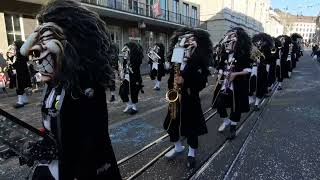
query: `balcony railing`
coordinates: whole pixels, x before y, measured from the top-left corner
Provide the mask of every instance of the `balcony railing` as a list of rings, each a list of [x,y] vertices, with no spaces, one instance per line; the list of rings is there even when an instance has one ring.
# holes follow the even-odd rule
[[[200,20],[187,16],[185,16],[181,14],[173,12],[163,9],[161,9],[162,13],[162,15],[158,17],[154,17],[153,8],[152,10],[152,5],[142,3],[132,0],[133,1],[130,0],[131,3],[125,2],[122,1],[124,0],[81,0],[81,2],[85,3],[99,6],[117,10],[131,13],[155,19],[165,20],[166,21],[175,23],[187,26],[188,27],[198,27],[200,24]]]

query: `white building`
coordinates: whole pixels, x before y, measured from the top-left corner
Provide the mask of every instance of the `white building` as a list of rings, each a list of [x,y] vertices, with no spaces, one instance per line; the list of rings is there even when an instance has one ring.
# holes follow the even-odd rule
[[[260,32],[264,32],[268,21],[270,4],[270,0],[188,0],[200,4],[201,11],[200,12],[200,21],[205,23],[202,25],[208,30],[211,35],[211,38],[214,44],[218,43],[223,36],[230,28],[235,27],[242,27],[247,31],[249,35],[252,35]]]
[[[276,37],[284,34],[284,27],[282,23],[281,22],[279,15],[272,9],[270,9],[269,12],[269,18],[266,23],[265,32],[269,34],[274,37]]]
[[[284,34],[289,35],[289,36],[294,33],[299,33],[302,37],[303,35],[304,42],[309,43],[313,42],[315,38],[316,34],[316,16],[305,16],[295,15],[288,13],[283,12],[279,10],[275,10],[280,17],[281,21],[284,26]]]
[[[316,34],[316,25],[315,21],[311,20],[311,21],[305,19],[302,21],[297,21],[291,24],[289,30],[289,32],[287,34],[289,35],[296,32],[297,33],[299,33],[303,38],[305,40],[303,41],[308,43],[313,42],[313,40]]]

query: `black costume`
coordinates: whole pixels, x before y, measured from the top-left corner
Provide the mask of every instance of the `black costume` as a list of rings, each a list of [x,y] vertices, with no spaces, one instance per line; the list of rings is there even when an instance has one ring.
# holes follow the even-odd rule
[[[110,45],[104,22],[93,12],[84,7],[78,2],[71,0],[56,0],[48,3],[41,11],[37,17],[40,24],[21,48],[21,54],[32,56],[32,60],[36,62],[42,79],[47,85],[42,105],[43,125],[46,135],[43,140],[31,146],[30,154],[37,160],[41,162],[36,168],[33,175],[33,180],[56,179],[64,180],[75,179],[117,179],[121,179],[112,147],[108,132],[108,114],[105,91],[111,78],[112,69],[109,65],[108,49]]]
[[[130,114],[135,114],[137,111],[136,105],[134,104],[138,103],[138,97],[140,90],[141,92],[143,87],[142,83],[142,79],[140,71],[140,66],[142,63],[143,55],[143,51],[142,46],[134,42],[128,42],[130,43],[126,43],[122,51],[123,55],[122,59],[119,60],[122,61],[119,66],[120,75],[122,79],[122,83],[120,86],[119,90],[119,94],[122,100],[122,101],[127,103],[127,106],[124,112],[131,111]],[[130,94],[130,99],[129,97]]]
[[[251,59],[253,60],[252,69],[250,80],[249,89],[249,94],[250,98],[254,98],[251,96],[255,96],[255,109],[258,110],[258,104],[259,106],[261,100],[268,91],[268,79],[270,71],[270,67],[272,62],[272,57],[271,50],[274,44],[273,40],[271,36],[265,33],[260,33],[253,36],[252,41],[253,47],[254,45],[253,51],[251,55]]]
[[[148,55],[149,59],[148,63],[150,66],[150,76],[151,80],[155,80],[156,79],[155,87],[154,88],[155,90],[159,90],[160,88],[160,83],[162,78],[165,74],[164,64],[165,62],[165,48],[163,44],[161,43],[156,43],[153,47],[148,50]]]
[[[168,80],[168,86],[169,90],[173,90],[176,86],[174,76],[178,76],[179,73],[184,81],[179,90],[181,95],[181,101],[177,100],[176,102],[177,108],[175,112],[176,113],[176,117],[171,116],[174,110],[169,107],[168,113],[166,117],[163,125],[170,137],[170,141],[175,143],[179,142],[180,136],[183,136],[187,138],[187,142],[189,146],[189,153],[188,155],[189,159],[188,166],[192,167],[194,164],[194,152],[190,154],[190,151],[193,151],[198,148],[198,136],[202,135],[207,133],[206,123],[204,118],[200,100],[199,93],[206,85],[207,81],[207,77],[209,74],[208,67],[212,52],[212,44],[209,38],[209,34],[201,30],[195,30],[187,28],[183,28],[176,31],[171,39],[168,60],[169,58],[172,66],[170,72],[170,76]],[[176,47],[184,48],[183,54],[184,60],[181,60],[182,63],[175,63],[172,61],[175,56],[174,52]],[[182,69],[175,69],[178,65]],[[182,46],[178,44],[182,42]]]
[[[300,46],[300,40],[298,39],[302,38],[302,36],[296,33],[293,33],[291,36],[292,46],[291,59],[292,63],[292,67],[293,69],[296,68],[296,63],[298,62],[301,55]]]
[[[112,78],[110,79],[109,86],[108,86],[110,90],[111,94],[110,102],[116,101],[115,100],[116,81],[115,83],[116,76],[116,72],[114,71],[118,70],[118,64],[119,58],[118,53],[119,55],[119,50],[116,44],[111,44],[110,47],[109,51],[110,59],[110,64],[113,69],[114,69],[112,74]]]
[[[282,35],[277,37],[277,38],[281,43],[281,47],[278,47],[279,51],[280,63],[278,60],[277,65],[276,71],[277,79],[277,80],[280,84],[279,85],[279,89],[282,89],[281,84],[285,78],[289,78],[288,72],[289,73],[287,60],[288,58],[289,50],[291,42],[291,40],[289,36],[285,35]]]
[[[276,81],[277,79],[277,71],[278,65],[280,69],[280,59],[279,52],[281,47],[281,43],[277,38],[273,38],[274,44],[274,48],[273,46],[271,57],[270,70],[268,76],[268,84],[269,90]]]
[[[14,44],[16,47],[17,48],[16,53],[16,60],[12,65],[12,66],[16,71],[17,87],[16,88],[17,95],[23,95],[25,91],[25,88],[31,87],[31,79],[27,63],[28,59],[28,57],[22,56],[20,53],[20,49],[22,45],[25,42],[21,41],[15,41]]]
[[[236,27],[232,29],[225,35],[225,39],[221,42],[225,47],[227,55],[222,63],[219,68],[219,71],[224,73],[220,75],[224,78],[221,88],[217,94],[216,100],[214,101],[213,108],[217,108],[217,110],[220,116],[225,122],[221,126],[221,130],[218,131],[223,131],[227,125],[231,124],[230,129],[230,133],[229,138],[235,138],[236,123],[240,121],[241,113],[250,111],[248,99],[248,75],[237,75],[233,81],[229,81],[230,74],[234,73],[243,72],[247,74],[251,73],[251,63],[250,56],[251,42],[249,37],[247,33],[241,28]],[[226,108],[231,108],[231,112],[228,120],[228,114]]]

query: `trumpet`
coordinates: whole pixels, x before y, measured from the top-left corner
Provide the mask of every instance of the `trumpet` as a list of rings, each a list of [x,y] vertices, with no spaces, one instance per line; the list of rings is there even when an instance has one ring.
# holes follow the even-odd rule
[[[274,46],[271,50],[271,53],[274,54],[277,52],[277,48],[275,47]]]
[[[156,52],[157,50],[158,52],[160,48],[157,46],[156,46],[152,48],[149,48],[147,55],[154,63],[158,63],[158,62],[161,58]]]
[[[261,58],[265,58],[264,54],[258,49],[258,48],[254,47],[252,49],[250,58],[255,61],[257,61],[261,59]]]

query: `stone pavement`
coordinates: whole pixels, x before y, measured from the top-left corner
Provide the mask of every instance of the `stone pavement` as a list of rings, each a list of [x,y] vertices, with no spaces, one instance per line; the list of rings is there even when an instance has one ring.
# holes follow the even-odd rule
[[[319,94],[320,84],[320,64],[312,60],[307,52],[305,56],[301,59],[293,73],[292,78],[284,83],[284,90],[276,92],[260,118],[256,127],[248,137],[240,150],[233,163],[225,174],[224,179],[296,179],[320,179],[320,135],[319,131],[320,127],[320,98]],[[216,173],[214,167],[210,167],[203,177],[211,177]]]

